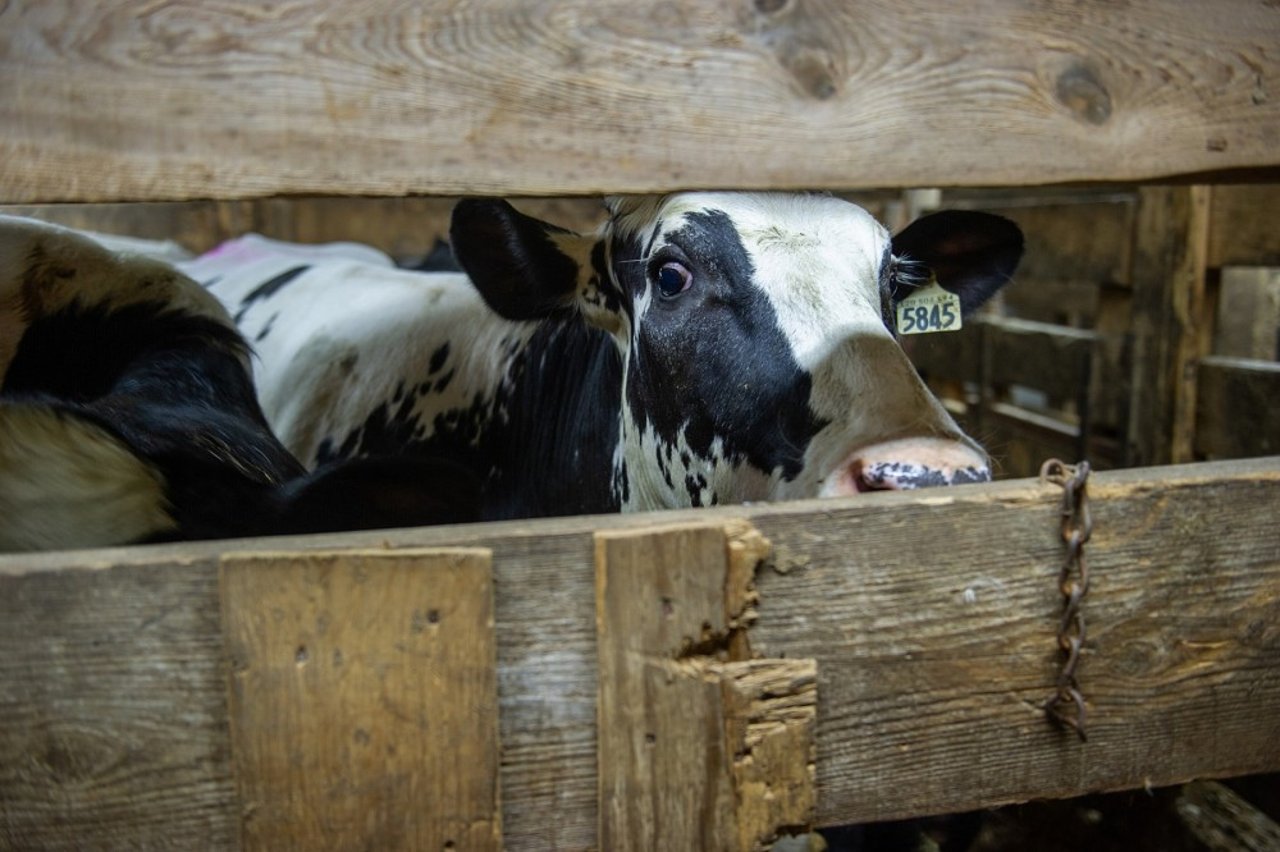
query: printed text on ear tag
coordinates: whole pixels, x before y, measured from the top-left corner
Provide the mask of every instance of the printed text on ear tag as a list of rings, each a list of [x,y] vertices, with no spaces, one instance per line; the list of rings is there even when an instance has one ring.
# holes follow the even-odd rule
[[[935,279],[926,286],[918,289],[899,303],[896,309],[896,322],[898,333],[902,335],[957,331],[962,327],[960,298],[955,294],[943,289]]]

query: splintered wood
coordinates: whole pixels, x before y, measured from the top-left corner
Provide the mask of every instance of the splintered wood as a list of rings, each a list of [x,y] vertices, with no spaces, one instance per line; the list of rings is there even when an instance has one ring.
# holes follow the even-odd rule
[[[231,742],[242,806],[241,835],[244,849],[498,849],[502,846],[498,775],[497,707],[490,552],[480,549],[270,554],[227,557],[221,565],[222,606],[230,668]]]
[[[770,546],[749,524],[684,526],[596,535],[596,585],[599,664],[599,747],[600,847],[606,849],[692,848],[738,850],[761,849],[785,830],[801,830],[812,823],[815,801],[816,661],[751,659],[747,629],[755,619],[754,570]]]

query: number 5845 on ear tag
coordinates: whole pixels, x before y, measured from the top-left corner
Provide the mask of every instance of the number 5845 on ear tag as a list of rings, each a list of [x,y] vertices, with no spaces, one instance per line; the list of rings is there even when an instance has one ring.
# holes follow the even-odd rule
[[[962,327],[960,299],[957,295],[942,288],[935,279],[898,303],[896,310],[896,322],[898,333],[902,335],[957,331]]]

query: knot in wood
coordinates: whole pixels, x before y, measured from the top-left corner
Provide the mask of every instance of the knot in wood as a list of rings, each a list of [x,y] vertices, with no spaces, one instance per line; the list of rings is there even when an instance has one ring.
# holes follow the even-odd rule
[[[1112,105],[1109,92],[1091,69],[1083,65],[1074,65],[1059,76],[1056,85],[1056,97],[1078,120],[1097,126],[1107,122],[1112,112]]]

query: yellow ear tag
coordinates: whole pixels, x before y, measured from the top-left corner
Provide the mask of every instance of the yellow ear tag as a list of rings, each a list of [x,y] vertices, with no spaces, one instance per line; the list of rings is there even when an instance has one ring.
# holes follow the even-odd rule
[[[898,333],[902,335],[957,331],[962,327],[960,297],[944,289],[933,278],[928,285],[918,289],[898,303],[896,310],[896,322]]]

